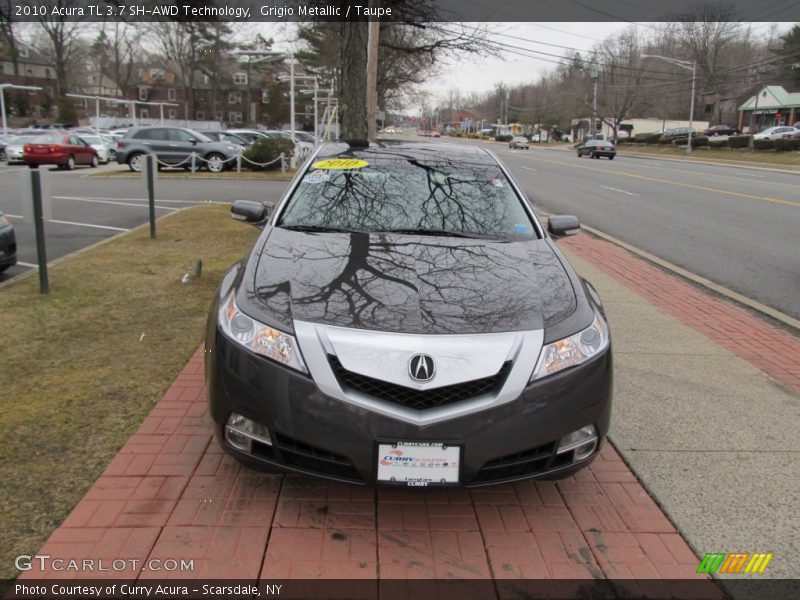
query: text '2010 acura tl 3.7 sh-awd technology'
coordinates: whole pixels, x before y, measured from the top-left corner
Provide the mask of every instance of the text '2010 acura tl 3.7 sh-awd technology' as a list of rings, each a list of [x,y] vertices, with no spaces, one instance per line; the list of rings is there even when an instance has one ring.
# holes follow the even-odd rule
[[[277,467],[353,483],[417,486],[454,485],[476,486],[537,476],[557,479],[587,465],[596,455],[609,426],[612,389],[610,334],[602,306],[595,290],[575,273],[553,240],[578,230],[577,218],[552,215],[545,231],[524,194],[495,155],[478,147],[430,143],[348,143],[324,144],[304,165],[273,212],[259,202],[236,201],[231,214],[264,229],[248,256],[225,275],[210,311],[206,344],[206,370],[211,410],[220,443],[237,458],[253,466]]]

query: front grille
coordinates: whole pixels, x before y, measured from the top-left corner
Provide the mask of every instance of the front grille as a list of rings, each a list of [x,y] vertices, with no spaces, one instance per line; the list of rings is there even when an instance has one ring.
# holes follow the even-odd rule
[[[253,442],[253,454],[271,460],[296,468],[333,477],[359,482],[363,481],[351,461],[345,457],[321,448],[310,445],[271,430],[274,444],[271,446],[257,442]]]
[[[498,458],[488,462],[484,465],[472,480],[470,484],[490,483],[530,476],[545,472],[571,463],[571,452],[564,455],[555,455],[557,443],[553,442],[535,448]]]
[[[499,390],[505,382],[512,365],[511,361],[504,363],[499,372],[489,377],[427,390],[418,390],[355,373],[345,369],[336,356],[328,355],[329,360],[334,373],[341,385],[346,388],[376,398],[416,410],[424,410],[467,400]]]

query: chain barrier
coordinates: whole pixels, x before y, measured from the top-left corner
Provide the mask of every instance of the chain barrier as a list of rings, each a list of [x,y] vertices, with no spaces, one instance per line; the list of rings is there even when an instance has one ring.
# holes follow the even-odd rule
[[[253,161],[244,156],[242,152],[237,155],[220,161],[223,165],[228,162],[235,161],[237,165],[237,172],[241,171],[241,162],[243,161],[257,167],[265,167],[276,163],[280,160],[282,172],[285,172],[285,153],[281,153],[278,157],[270,161],[263,163]],[[168,163],[160,160],[157,155],[153,154],[156,163],[161,166],[171,168],[177,168],[185,165],[191,163],[191,171],[195,173],[196,169],[195,164],[198,159],[206,163],[212,162],[196,153],[192,153],[189,157],[177,163]]]

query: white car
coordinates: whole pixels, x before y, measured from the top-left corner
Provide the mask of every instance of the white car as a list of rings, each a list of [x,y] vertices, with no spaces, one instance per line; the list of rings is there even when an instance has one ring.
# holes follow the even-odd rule
[[[754,134],[753,139],[765,139],[774,140],[786,138],[794,134],[800,133],[800,129],[789,126],[775,126]]]
[[[113,146],[100,135],[93,135],[81,134],[79,137],[86,143],[96,150],[98,154],[98,161],[102,164],[108,164],[113,159],[115,159],[115,151],[113,157],[112,154]]]

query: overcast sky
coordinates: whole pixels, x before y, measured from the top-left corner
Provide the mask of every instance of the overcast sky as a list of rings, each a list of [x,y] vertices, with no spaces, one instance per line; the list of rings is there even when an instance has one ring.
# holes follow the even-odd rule
[[[627,22],[597,22],[583,23],[573,22],[535,23],[525,22],[521,23],[491,23],[491,29],[500,33],[492,39],[498,42],[556,55],[537,58],[507,52],[496,58],[462,56],[444,64],[438,76],[433,78],[421,89],[429,95],[428,102],[435,105],[444,98],[450,89],[457,88],[463,93],[491,91],[495,83],[501,82],[512,85],[535,81],[543,74],[556,68],[555,62],[568,51],[561,46],[588,52],[594,45],[607,37],[633,25]],[[294,36],[293,24],[268,24],[265,34],[274,37],[276,49],[290,48]],[[763,39],[773,34],[788,31],[796,23],[752,23],[753,33]],[[664,25],[657,23],[643,23],[635,25],[645,33],[652,28],[657,28]],[[419,109],[419,103],[411,103],[404,112],[412,114]]]

